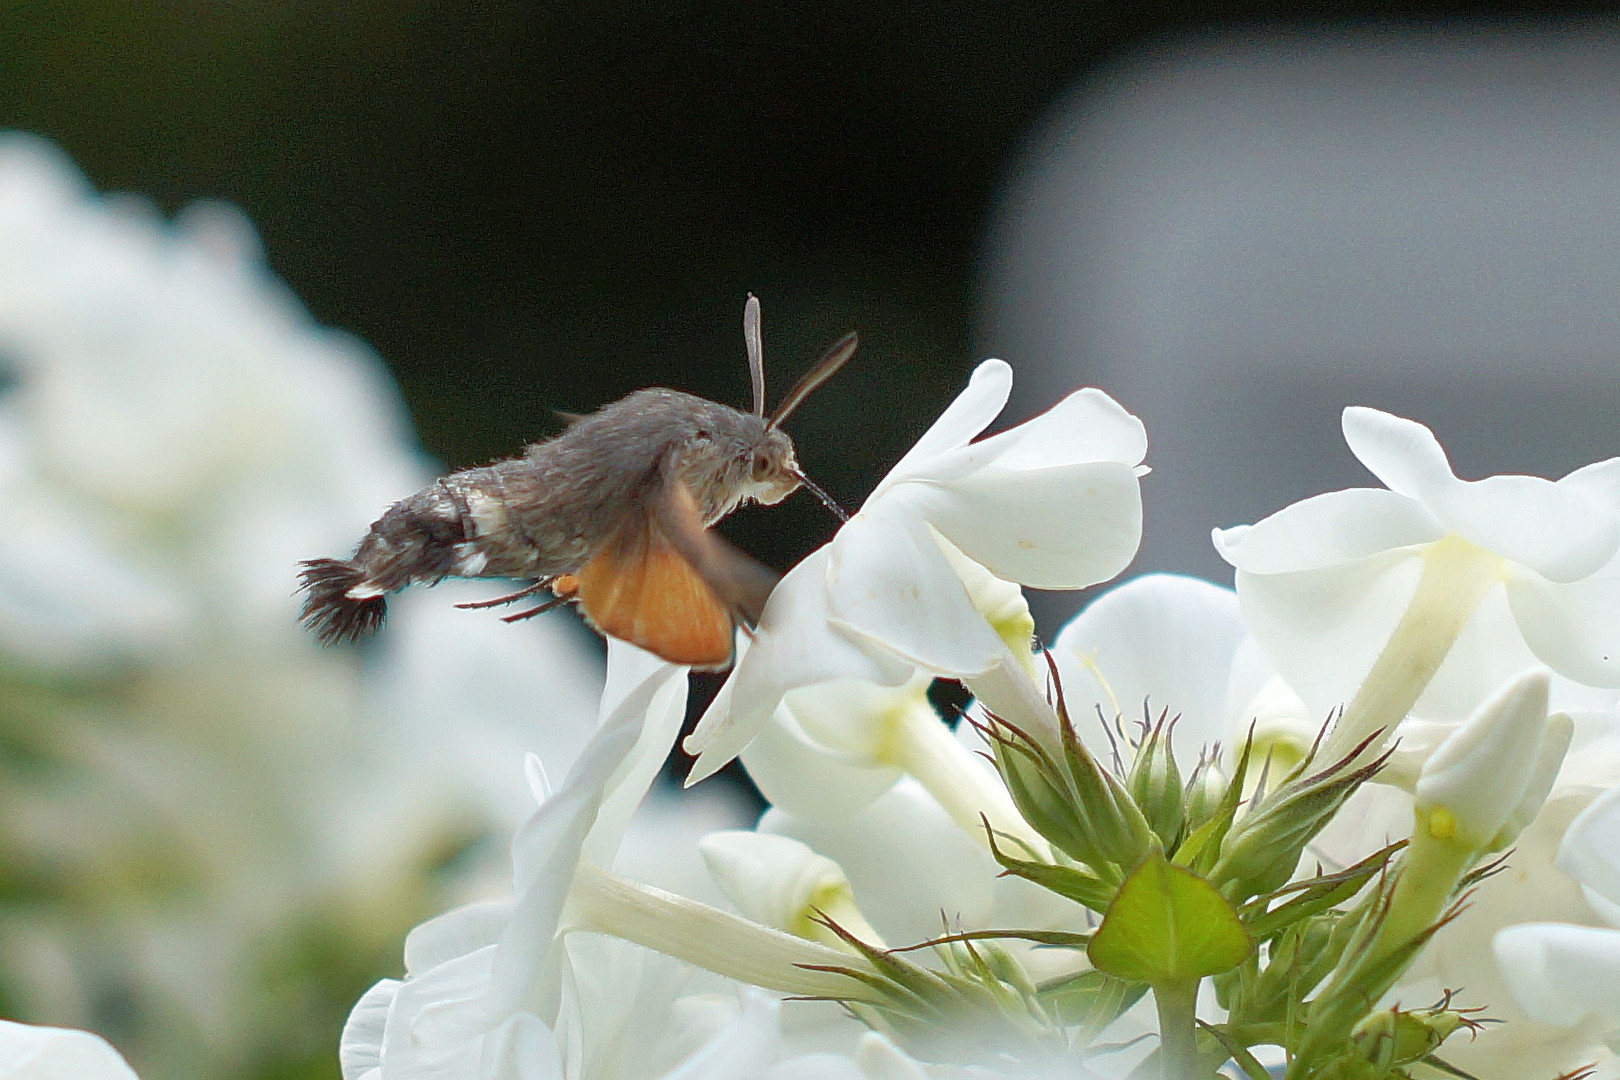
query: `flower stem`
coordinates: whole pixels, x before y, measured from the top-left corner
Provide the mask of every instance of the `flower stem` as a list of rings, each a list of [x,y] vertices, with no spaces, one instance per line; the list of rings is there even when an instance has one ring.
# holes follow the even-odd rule
[[[1499,556],[1451,534],[1427,546],[1423,553],[1423,569],[1415,592],[1396,628],[1328,738],[1323,751],[1323,760],[1334,761],[1349,753],[1360,742],[1381,729],[1390,737],[1427,687],[1487,590],[1501,580],[1503,562]],[[1362,761],[1376,755],[1382,747],[1379,740],[1364,749]]]
[[[1198,1080],[1198,1067],[1196,1032],[1196,1001],[1198,984],[1196,980],[1155,984],[1152,989],[1159,1020],[1161,1080]]]
[[[736,980],[775,991],[809,997],[859,1000],[867,996],[860,981],[833,971],[810,970],[815,967],[835,967],[869,972],[869,966],[863,958],[782,932],[698,902],[645,885],[617,878],[588,865],[580,866],[570,896],[570,929],[603,933],[627,940]]]
[[[1371,952],[1376,956],[1386,955],[1432,926],[1440,919],[1457,882],[1477,852],[1473,847],[1442,829],[1433,828],[1434,816],[1419,810],[1413,832],[1385,919],[1379,928]]]

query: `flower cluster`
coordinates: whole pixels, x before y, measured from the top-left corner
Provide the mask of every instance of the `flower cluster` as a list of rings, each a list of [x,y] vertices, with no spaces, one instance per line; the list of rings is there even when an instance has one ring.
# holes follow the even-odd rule
[[[462,909],[421,926],[406,943],[407,977],[378,984],[355,1008],[344,1043],[345,1080],[742,1077],[795,1078],[1053,1076],[1397,1078],[1461,1069],[1486,1077],[1554,1076],[1592,1066],[1613,1077],[1620,885],[1614,846],[1620,735],[1610,643],[1620,619],[1620,458],[1551,482],[1523,476],[1458,481],[1430,432],[1413,422],[1362,408],[1346,411],[1347,441],[1389,488],[1331,492],[1215,538],[1238,572],[1235,590],[1171,574],[1140,577],[1103,594],[1042,649],[1021,588],[1084,588],[1120,574],[1138,543],[1146,436],[1138,420],[1098,390],[1079,390],[1030,422],[980,439],[1008,398],[1011,369],[991,360],[835,536],[783,578],[725,684],[688,739],[695,784],[737,756],[771,805],[753,829],[710,832],[698,845],[718,894],[705,900],[645,885],[616,855],[628,813],[676,738],[685,673],[615,642],[597,735],[560,787],[536,783],[537,810],[514,844],[515,899]],[[940,679],[965,685],[972,704],[942,716],[928,693]]]
[[[654,875],[637,844],[684,829],[650,824],[655,780],[679,735],[687,703],[686,670],[613,641],[595,726],[584,745],[527,754],[525,812],[510,849],[511,889],[420,923],[405,940],[403,976],[375,982],[350,1012],[339,1054],[344,1080],[889,1080],[1079,1077],[1407,1080],[1446,1074],[1491,1078],[1620,1077],[1620,457],[1552,481],[1520,475],[1461,481],[1426,427],[1368,408],[1344,412],[1345,441],[1383,486],[1326,493],[1213,537],[1235,572],[1235,588],[1164,574],[1127,580],[1099,596],[1046,647],[1037,642],[1023,589],[1087,589],[1121,575],[1139,546],[1147,438],[1141,422],[1101,391],[1082,388],[1027,423],[984,437],[1010,396],[1011,367],[991,359],[835,535],[781,580],[718,695],[687,739],[694,785],[737,758],[771,805],[751,828],[709,828],[689,845],[704,871]],[[181,641],[206,642],[216,672],[235,639],[204,622],[257,595],[206,540],[222,528],[313,551],[326,547],[275,481],[315,467],[288,449],[288,432],[327,431],[318,418],[269,408],[254,443],[190,473],[137,468],[181,437],[219,439],[244,409],[225,382],[143,365],[83,361],[109,325],[126,346],[161,304],[115,306],[74,327],[95,340],[55,352],[37,301],[0,314],[25,362],[0,430],[0,480],[71,546],[50,550],[25,530],[3,540],[44,558],[80,551],[107,587],[81,594],[0,555],[0,626],[32,673],[90,654],[108,669],[144,664],[146,695]],[[174,295],[207,281],[224,316],[187,331],[226,347],[265,313],[234,309],[243,260],[217,222],[169,250]],[[129,1067],[90,1035],[0,1025],[0,1075],[129,1078]],[[0,158],[0,231],[83,210],[49,186],[33,151]],[[92,423],[114,377],[153,396],[148,429]],[[322,819],[396,820],[314,798],[307,780],[291,800]],[[408,702],[437,692],[408,666],[381,683]],[[135,258],[151,256],[150,227],[117,218]],[[180,550],[141,544],[159,521],[192,539]],[[185,694],[170,689],[140,715],[184,716]],[[112,436],[128,449],[108,465],[83,448]],[[261,388],[301,360],[247,366]],[[40,205],[6,218],[13,188]],[[183,409],[166,395],[195,381]]]

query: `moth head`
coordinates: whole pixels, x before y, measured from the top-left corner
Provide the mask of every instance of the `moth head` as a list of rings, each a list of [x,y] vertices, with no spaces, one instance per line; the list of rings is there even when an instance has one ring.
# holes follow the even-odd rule
[[[709,405],[697,430],[689,436],[681,455],[680,474],[693,491],[709,520],[747,502],[778,503],[799,487],[799,468],[790,436],[779,429],[769,427],[760,418],[718,405]]]
[[[791,439],[780,428],[766,427],[748,455],[747,497],[762,504],[772,505],[781,501],[796,490],[803,482]]]

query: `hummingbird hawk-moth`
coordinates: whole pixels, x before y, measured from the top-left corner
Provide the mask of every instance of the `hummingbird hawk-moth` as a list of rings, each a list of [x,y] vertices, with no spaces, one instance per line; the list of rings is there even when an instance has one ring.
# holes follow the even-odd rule
[[[319,558],[302,563],[303,621],[323,643],[357,639],[376,630],[385,616],[387,594],[417,583],[432,585],[448,577],[522,579],[530,584],[514,594],[462,607],[490,607],[550,591],[547,603],[505,618],[519,620],[571,600],[599,632],[631,642],[674,663],[721,670],[731,663],[735,624],[755,625],[777,576],[709,528],[744,503],[776,504],[804,485],[837,513],[837,505],[804,476],[782,422],[853,355],[858,341],[854,332],[837,341],[792,389],[770,417],[766,416],[759,303],[751,294],[744,313],[745,342],[753,394],[752,413],[674,390],[654,388],[637,391],[587,416],[573,417],[563,434],[530,446],[522,456],[450,474],[391,506],[370,528],[349,560]]]

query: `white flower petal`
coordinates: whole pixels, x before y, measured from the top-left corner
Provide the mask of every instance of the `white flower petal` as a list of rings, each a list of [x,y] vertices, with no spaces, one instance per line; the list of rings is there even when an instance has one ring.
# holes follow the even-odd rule
[[[666,663],[626,643],[609,640],[609,672],[618,661],[617,650],[631,650],[653,661],[647,666],[650,700],[633,691],[607,715],[603,727],[623,723],[639,728],[636,743],[605,784],[606,792],[582,849],[582,858],[602,868],[611,867],[626,830],[669,756],[685,719],[689,682],[686,668]],[[604,702],[611,700],[605,691]]]
[[[778,1022],[779,1003],[764,993],[750,990],[741,1014],[688,1059],[664,1075],[660,1080],[756,1080],[777,1058],[781,1038]]]
[[[1278,670],[1310,708],[1313,719],[1325,720],[1329,711],[1349,701],[1365,677],[1415,591],[1423,565],[1420,553],[1399,547],[1352,562],[1291,574],[1237,574],[1237,590],[1245,621]]]
[[[511,918],[514,901],[508,900],[473,903],[445,912],[413,928],[406,937],[404,955],[407,974],[420,974],[458,957],[496,943]]]
[[[858,1042],[855,1056],[868,1080],[927,1080],[928,1075],[921,1065],[905,1054],[886,1037],[875,1031],[864,1034]]]
[[[0,1076],[7,1080],[138,1080],[134,1072],[117,1052],[104,1040],[91,1032],[66,1028],[40,1027],[0,1020]]]
[[[1532,653],[1556,672],[1593,687],[1620,688],[1620,566],[1612,565],[1603,572],[1578,582],[1563,584],[1547,581],[1531,573],[1509,569],[1506,594],[1514,616]]]
[[[764,1075],[763,1080],[870,1080],[849,1057],[829,1052],[820,1052],[799,1056],[777,1064]]]
[[[687,751],[699,756],[685,783],[692,785],[717,771],[749,744],[789,690],[845,678],[858,679],[881,685],[900,686],[915,674],[911,664],[867,648],[830,628],[828,604],[828,565],[832,552],[828,545],[806,557],[777,584],[768,601],[753,639],[716,697],[684,744]]]
[[[833,894],[850,890],[849,882],[839,864],[790,837],[746,830],[729,830],[708,834],[699,843],[700,853],[718,885],[741,914],[755,922],[802,936],[812,908],[827,909],[827,901]]]
[[[1093,721],[1099,713],[1110,722],[1118,714],[1127,725],[1143,718],[1144,707],[1152,720],[1164,711],[1181,718],[1176,729],[1185,758],[1199,747],[1223,739],[1226,686],[1236,653],[1245,633],[1236,593],[1196,578],[1157,573],[1136,578],[1100,596],[1059,632],[1051,651],[1057,663],[1069,714],[1094,754],[1108,750]]]
[[[1114,577],[1134,558],[1141,534],[1141,485],[1131,466],[1112,462],[1096,462],[1040,469],[1013,470],[992,466],[938,484],[928,498],[920,500],[919,512],[966,555],[998,576],[1037,588],[1076,590]]]
[[[642,724],[657,700],[685,696],[684,670],[622,645],[611,653],[604,701],[605,721],[581,753],[565,782],[520,830],[512,845],[517,902],[493,952],[487,984],[471,996],[441,999],[423,1007],[412,1028],[425,1041],[444,1044],[463,1042],[497,1027],[522,1004],[541,1012],[553,1007],[560,988],[555,943],[566,900],[593,826],[607,803],[610,819],[602,823],[616,842],[630,814],[617,804],[612,784],[634,789],[637,803],[651,777],[638,753],[647,754],[646,738],[653,730],[673,741],[673,727],[657,720]],[[612,851],[597,851],[598,864],[611,864]],[[411,979],[402,992],[414,990],[420,980]]]
[[[1445,531],[1421,504],[1388,490],[1357,488],[1322,494],[1291,505],[1253,525],[1214,531],[1213,538],[1219,554],[1238,570],[1258,576],[1316,570],[1359,560],[1393,549],[1428,543],[1443,537]]]
[[[1539,668],[1527,671],[1503,686],[1439,746],[1424,766],[1415,790],[1418,807],[1445,807],[1455,821],[1458,836],[1481,848],[1497,835],[1523,801],[1540,760],[1540,748],[1547,728],[1548,672]]]
[[[1557,858],[1558,867],[1580,881],[1585,886],[1615,903],[1620,903],[1620,785],[1594,800],[1571,824],[1564,836]]]
[[[926,696],[932,678],[919,673],[901,687],[885,687],[857,680],[843,679],[791,691],[783,700],[799,727],[809,739],[829,753],[846,755],[849,760],[877,759],[891,749],[892,734],[897,718],[910,714],[920,714],[934,720],[935,713]]]
[[[1531,923],[1508,927],[1494,936],[1493,949],[1500,969],[1518,1006],[1534,1021],[1554,1026],[1572,1027],[1593,1014],[1612,1023],[1620,1022],[1620,931],[1551,923]]]
[[[1012,369],[1004,361],[989,359],[976,366],[967,386],[902,458],[867,499],[868,505],[892,485],[921,472],[931,471],[937,459],[950,451],[966,445],[992,422],[1005,406],[1012,390]]]
[[[878,508],[857,516],[843,527],[828,564],[829,619],[912,666],[941,674],[961,676],[983,673],[1008,651],[1005,645],[974,606],[963,582],[953,571],[927,523],[917,516],[909,492],[896,491]]]
[[[1426,505],[1445,529],[1477,545],[1527,567],[1555,582],[1573,582],[1587,577],[1611,561],[1620,542],[1620,525],[1613,510],[1596,505],[1583,495],[1539,477],[1502,475],[1471,482],[1457,481],[1425,499]]]
[[[1114,462],[1136,467],[1143,461],[1147,450],[1147,435],[1143,423],[1100,389],[1087,388],[1071,393],[1052,408],[1018,426],[971,445],[965,450],[983,465],[1005,470],[1035,470],[1079,464]]]
[[[1492,842],[1491,850],[1502,850],[1514,842],[1542,810],[1556,783],[1573,738],[1574,726],[1570,716],[1560,713],[1553,713],[1548,716],[1541,742],[1536,752],[1536,760],[1520,800]]]
[[[902,774],[898,767],[875,767],[868,760],[834,752],[803,731],[790,710],[783,705],[740,754],[749,776],[769,803],[797,816],[816,820],[843,821],[884,793]]]
[[[564,1080],[565,1073],[555,1034],[539,1018],[526,1014],[518,1014],[493,1036],[493,1046],[485,1058],[487,1080]]]
[[[401,983],[397,980],[385,979],[375,984],[365,992],[350,1012],[342,1031],[339,1048],[340,1071],[343,1080],[360,1080],[382,1066],[382,1051],[388,1018]]]
[[[1558,779],[1559,789],[1588,789],[1595,795],[1620,784],[1620,713],[1611,709],[1568,709],[1575,728],[1571,745]],[[1555,680],[1553,703],[1556,708],[1558,701],[1558,684]]]
[[[1558,487],[1578,494],[1612,513],[1620,513],[1620,456],[1590,464],[1574,471],[1557,481]]]
[[[1358,459],[1391,490],[1414,500],[1425,501],[1436,492],[1458,483],[1444,450],[1429,428],[1415,421],[1363,406],[1352,406],[1345,409],[1342,418],[1342,430],[1347,444]]]

